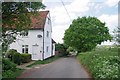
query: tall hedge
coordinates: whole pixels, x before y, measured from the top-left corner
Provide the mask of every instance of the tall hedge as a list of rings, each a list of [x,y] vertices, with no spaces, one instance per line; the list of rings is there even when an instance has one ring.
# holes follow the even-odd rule
[[[18,51],[14,49],[11,49],[7,52],[6,57],[9,58],[12,62],[13,60],[12,61],[13,58],[14,53],[15,53]]]
[[[10,59],[10,61],[14,62],[16,64],[20,65],[22,63],[26,63],[31,61],[31,54],[25,53],[21,53],[23,54],[18,53],[17,50],[12,49],[8,51],[6,57]]]
[[[14,71],[16,70],[16,64],[15,64],[8,59],[3,58],[2,61],[2,70],[5,71],[9,70]]]
[[[31,61],[31,54],[26,53],[22,53],[24,54],[21,54],[21,59],[22,63],[26,63]]]
[[[17,52],[15,53],[14,53],[12,58],[13,62],[19,65],[21,64],[21,54]]]

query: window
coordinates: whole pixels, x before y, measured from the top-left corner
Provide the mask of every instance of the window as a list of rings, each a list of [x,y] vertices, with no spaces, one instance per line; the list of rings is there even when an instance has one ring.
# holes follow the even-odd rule
[[[49,31],[47,31],[47,37],[49,37]]]
[[[22,53],[28,53],[28,45],[22,45]]]
[[[28,32],[26,32],[22,35],[24,36],[28,36]]]
[[[50,19],[48,17],[48,24],[50,24]]]
[[[47,46],[46,48],[46,52],[48,52],[49,51],[49,47]]]
[[[22,31],[20,34],[20,36],[24,37],[28,37],[28,31]]]

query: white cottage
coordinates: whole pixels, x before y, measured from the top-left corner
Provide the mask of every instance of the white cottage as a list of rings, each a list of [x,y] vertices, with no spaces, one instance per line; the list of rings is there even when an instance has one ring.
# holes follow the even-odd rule
[[[31,22],[32,26],[27,32],[26,31],[24,35],[17,35],[17,39],[16,42],[15,42],[11,44],[10,45],[10,49],[15,49],[20,53],[28,53],[32,55],[32,60],[43,60],[50,57],[55,55],[55,43],[53,39],[51,38],[52,28],[50,15],[49,11],[40,11],[39,16],[36,18],[31,17]]]

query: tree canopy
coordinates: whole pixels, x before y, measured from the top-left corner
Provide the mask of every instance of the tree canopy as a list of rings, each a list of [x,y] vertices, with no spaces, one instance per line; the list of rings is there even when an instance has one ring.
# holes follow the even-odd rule
[[[16,27],[14,28],[18,31],[20,31],[28,27],[29,25],[30,27],[30,16],[38,12],[39,9],[44,8],[46,7],[40,2],[3,2],[2,5],[2,31],[5,32],[6,32],[7,29],[12,29],[10,28]]]
[[[56,45],[55,43],[55,48],[56,46],[55,51],[58,51],[60,56],[64,56],[68,55],[68,53],[67,48],[69,48],[65,45],[61,43],[57,43]]]
[[[80,52],[83,52],[91,50],[97,46],[97,44],[102,44],[100,43],[108,40],[111,40],[112,38],[110,34],[109,35],[109,31],[108,29],[105,25],[105,23],[103,23],[98,19],[96,17],[92,17],[88,16],[90,17],[81,17],[83,18],[78,17],[77,19],[73,20],[72,24],[70,26],[65,32],[64,39],[64,43],[69,46],[75,49]]]

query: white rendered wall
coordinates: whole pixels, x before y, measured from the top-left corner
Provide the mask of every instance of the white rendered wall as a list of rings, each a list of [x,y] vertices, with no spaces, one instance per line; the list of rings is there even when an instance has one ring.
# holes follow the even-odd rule
[[[44,59],[49,58],[47,57],[51,57],[52,53],[52,37],[51,39],[52,28],[50,14],[49,14],[46,16],[49,17],[47,18],[46,17],[46,21],[44,31]],[[47,31],[49,31],[49,37],[47,37]],[[49,48],[48,52],[46,51],[47,45]],[[49,18],[50,20],[49,24],[48,25],[48,18]]]
[[[55,43],[53,43],[53,57],[55,54]]]
[[[28,33],[28,37],[23,37],[18,35],[17,38],[16,42],[14,42],[11,44],[10,45],[10,49],[15,49],[20,53],[22,53],[22,45],[28,45],[28,53],[32,54],[32,46],[34,45],[38,45],[38,49],[39,47],[38,52],[39,54],[41,50],[43,53],[43,37],[42,38],[38,38],[37,35],[39,35],[39,34],[43,36],[43,32],[42,30],[29,30]],[[40,53],[38,57],[37,55],[37,59],[39,60],[42,60],[42,56]]]

